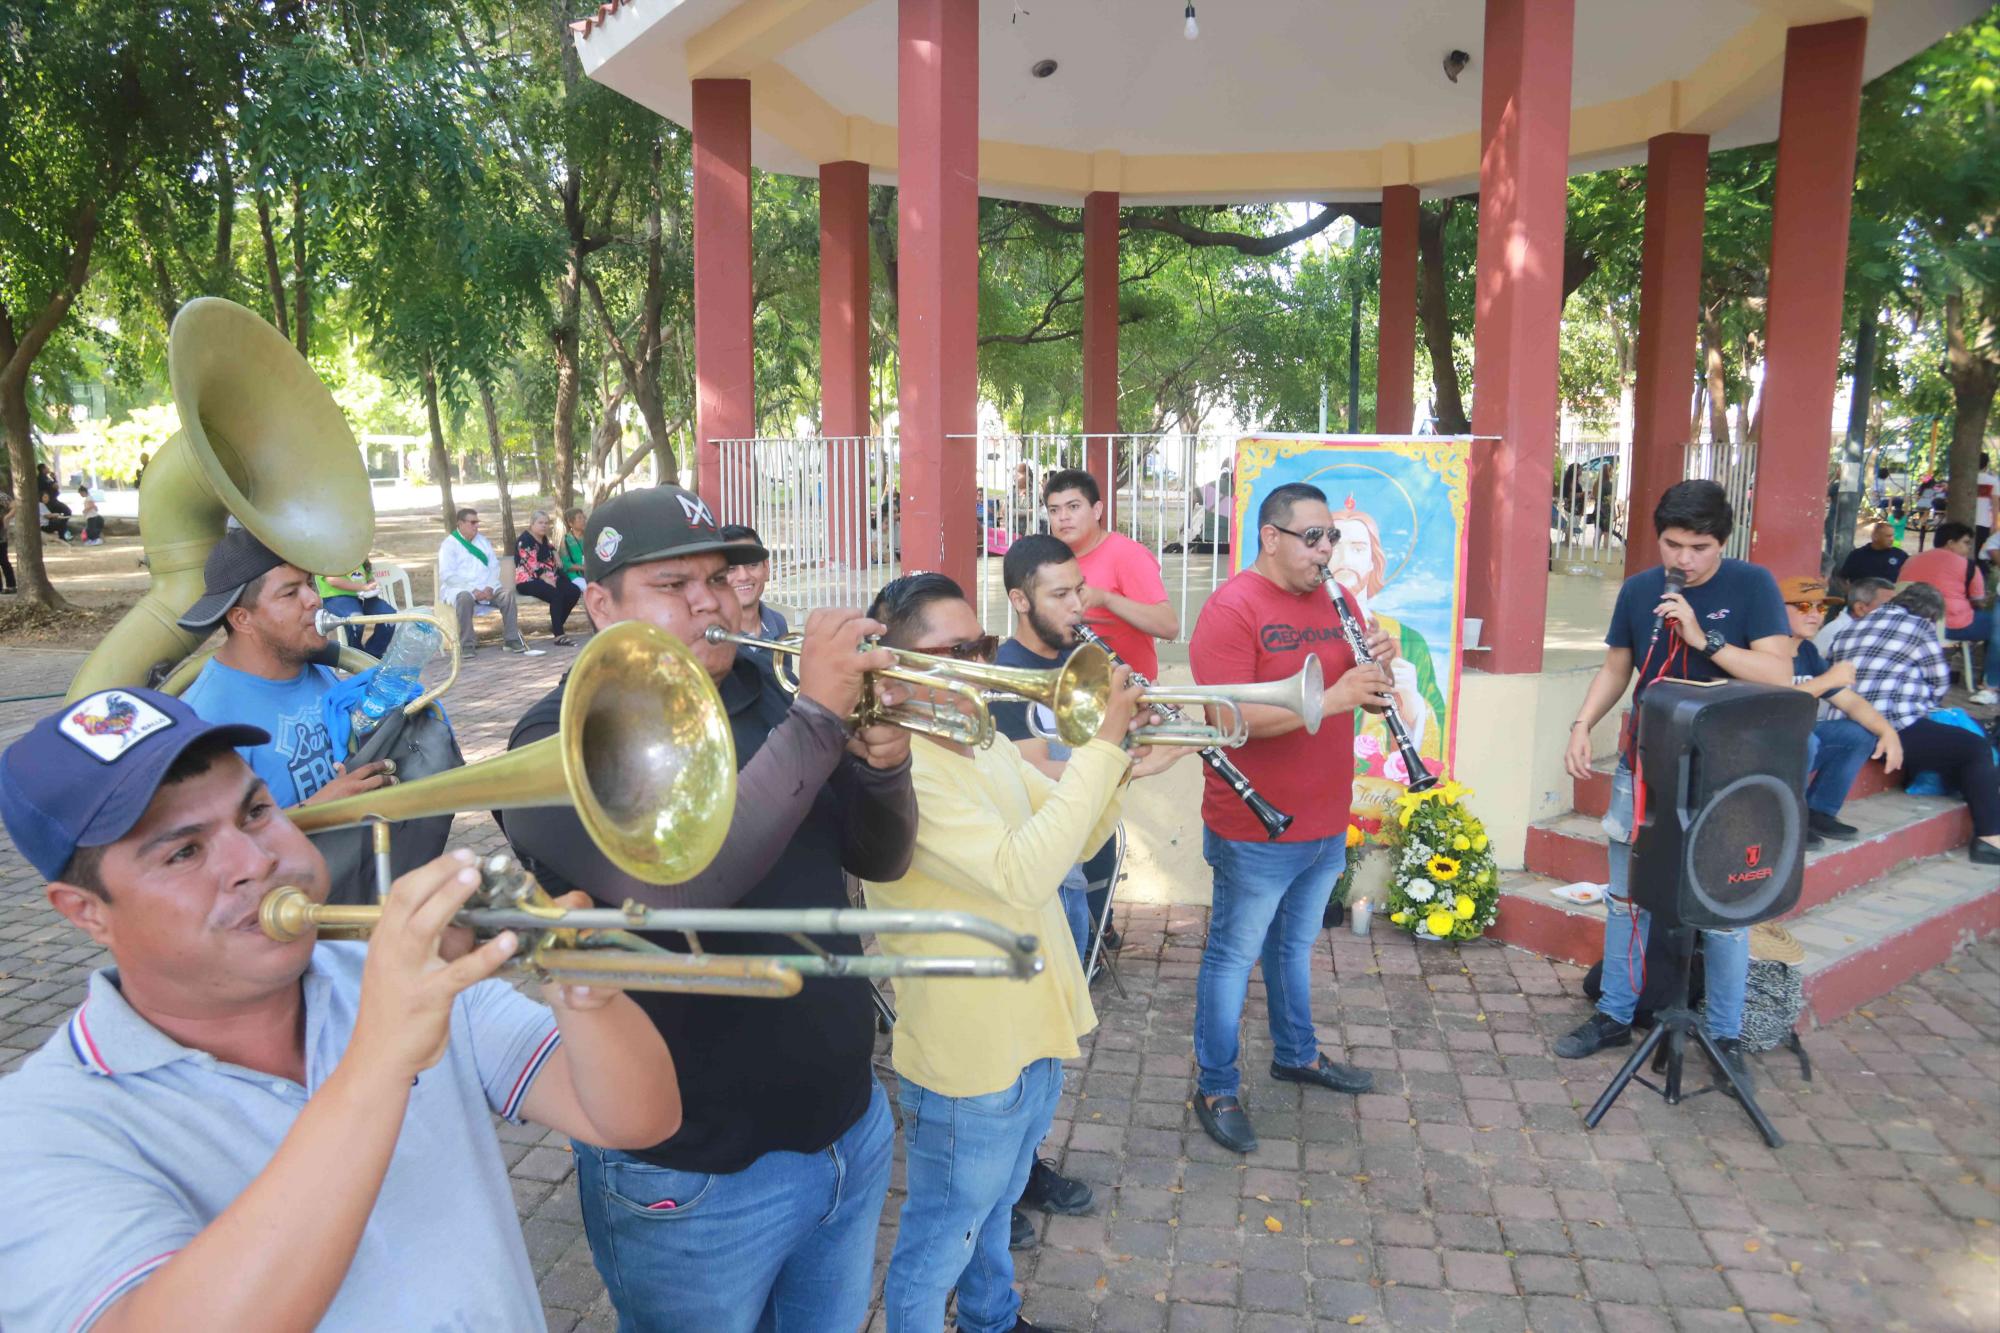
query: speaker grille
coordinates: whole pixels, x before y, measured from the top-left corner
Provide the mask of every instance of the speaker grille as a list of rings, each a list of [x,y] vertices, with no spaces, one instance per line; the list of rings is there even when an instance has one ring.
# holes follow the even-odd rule
[[[1750,924],[1771,915],[1772,905],[1786,893],[1803,844],[1798,798],[1793,787],[1768,773],[1751,773],[1738,778],[1716,793],[1696,814],[1685,843],[1687,894],[1715,921]]]

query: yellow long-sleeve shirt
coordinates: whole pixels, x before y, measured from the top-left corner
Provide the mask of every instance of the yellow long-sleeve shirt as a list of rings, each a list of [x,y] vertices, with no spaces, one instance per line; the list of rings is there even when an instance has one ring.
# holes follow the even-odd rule
[[[1012,744],[1002,743],[966,756],[919,738],[912,746],[912,774],[919,814],[917,844],[910,872],[897,882],[863,884],[871,908],[974,913],[1038,939],[1045,968],[1029,980],[912,978],[895,981],[897,1012],[891,1055],[897,1072],[935,1093],[959,1098],[1003,1091],[1036,1059],[1076,1057],[1079,1038],[1097,1023],[1085,980],[1057,893],[1068,870],[1112,835],[1119,817],[1127,757],[1119,747],[1097,739],[1073,752],[1059,783],[1028,764]],[[962,953],[985,947],[959,936],[885,935],[880,944],[886,953]]]

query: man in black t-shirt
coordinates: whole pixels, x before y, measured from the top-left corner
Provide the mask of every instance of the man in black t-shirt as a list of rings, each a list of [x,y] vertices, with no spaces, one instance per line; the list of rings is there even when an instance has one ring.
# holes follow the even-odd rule
[[[1869,545],[1856,548],[1849,553],[1837,572],[1837,577],[1845,582],[1865,578],[1879,578],[1893,584],[1899,580],[1902,566],[1910,556],[1895,544],[1893,525],[1879,521],[1871,529]]]
[[[1722,487],[1711,481],[1689,480],[1668,488],[1653,513],[1662,566],[1631,576],[1620,589],[1606,640],[1607,654],[1570,732],[1565,759],[1570,776],[1583,781],[1591,775],[1591,730],[1620,700],[1638,675],[1604,828],[1609,838],[1609,869],[1602,994],[1591,1018],[1554,1045],[1558,1057],[1579,1058],[1629,1042],[1635,1004],[1634,965],[1644,951],[1650,916],[1631,902],[1627,884],[1633,823],[1634,735],[1640,700],[1648,684],[1665,676],[1697,681],[1732,678],[1779,686],[1791,684],[1792,641],[1777,583],[1765,569],[1722,556],[1734,517]],[[1748,1078],[1738,1047],[1748,965],[1747,930],[1705,931],[1707,1026],[1741,1079]],[[1684,583],[1678,593],[1667,586],[1669,569]]]
[[[681,1074],[683,1126],[671,1139],[640,1152],[616,1152],[575,1144],[581,1210],[593,1255],[625,1330],[856,1329],[867,1318],[879,1217],[890,1178],[894,1130],[884,1094],[871,1073],[875,1016],[869,987],[851,979],[811,978],[791,1001],[657,991],[634,995],[663,1036]],[[633,880],[603,857],[569,806],[507,811],[503,826],[519,857],[553,894],[581,888],[607,907],[631,898],[653,907],[837,908],[848,906],[846,874],[891,881],[907,873],[915,846],[916,812],[906,732],[883,725],[850,732],[865,673],[893,665],[887,650],[860,651],[864,639],[884,628],[854,611],[816,611],[807,621],[795,701],[746,655],[704,639],[709,626],[737,626],[729,564],[766,558],[761,545],[725,539],[703,501],[675,486],[628,492],[593,511],[587,528],[584,606],[597,626],[642,619],[680,637],[719,687],[741,771],[731,828],[717,859],[693,881],[664,887]],[[702,947],[713,954],[797,953],[787,938],[727,931],[703,936]],[[555,734],[566,679],[515,726],[510,749]],[[828,953],[860,953],[856,936],[819,938]],[[685,949],[680,936],[654,936],[663,947]]]

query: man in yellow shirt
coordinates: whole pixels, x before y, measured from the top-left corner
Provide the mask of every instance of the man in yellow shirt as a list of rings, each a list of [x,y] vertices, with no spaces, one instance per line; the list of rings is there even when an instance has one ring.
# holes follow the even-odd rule
[[[1187,750],[1150,749],[1135,763],[1123,743],[1140,708],[1140,691],[1120,667],[1097,738],[1074,750],[1060,781],[1051,780],[1005,742],[980,750],[920,735],[910,749],[919,820],[913,866],[901,880],[863,885],[870,908],[943,910],[975,913],[1040,941],[1044,969],[1027,982],[928,978],[899,980],[892,1057],[901,1085],[907,1192],[883,1296],[889,1333],[932,1333],[943,1326],[946,1298],[957,1288],[957,1327],[964,1333],[1003,1333],[1034,1328],[1020,1317],[1009,1245],[1011,1204],[1019,1197],[1062,1090],[1062,1061],[1079,1055],[1078,1039],[1096,1025],[1087,986],[1057,895],[1067,870],[1116,828],[1125,780],[1164,769]],[[916,574],[895,580],[880,592],[868,614],[888,626],[888,645],[969,661],[990,659],[995,647],[957,584],[940,574]],[[955,946],[930,936],[882,936],[884,952],[937,953]]]

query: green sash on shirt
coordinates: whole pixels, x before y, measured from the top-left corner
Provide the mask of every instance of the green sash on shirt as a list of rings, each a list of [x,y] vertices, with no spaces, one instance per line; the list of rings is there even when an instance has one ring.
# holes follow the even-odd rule
[[[490,563],[489,557],[476,544],[454,528],[451,535],[472,555],[478,559],[482,565]]]

